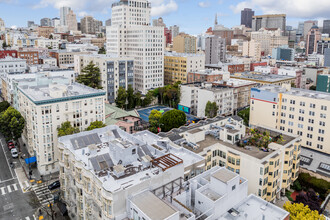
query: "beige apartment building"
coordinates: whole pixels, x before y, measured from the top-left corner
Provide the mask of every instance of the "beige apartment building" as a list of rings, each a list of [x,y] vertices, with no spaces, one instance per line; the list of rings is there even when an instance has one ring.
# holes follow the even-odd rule
[[[42,37],[49,38],[52,33],[53,35],[54,31],[54,27],[45,26],[41,26],[37,28],[38,36],[38,37]]]
[[[254,41],[256,40],[252,40],[250,41],[245,41],[243,42],[243,46],[242,55],[254,58],[254,60],[259,61],[261,60],[261,46],[260,42]]]
[[[330,119],[329,115],[330,103],[330,94],[322,92],[300,89],[292,88],[288,85],[283,87],[277,86],[264,86],[260,88],[252,88],[251,93],[250,125],[260,126],[265,126],[269,127],[301,136],[302,141],[301,145],[308,148],[328,154],[330,154],[330,135]]]
[[[105,92],[101,90],[97,90],[77,83],[71,83],[69,79],[62,77],[56,77],[61,79],[56,81],[54,78],[47,78],[41,79],[32,84],[17,85],[17,96],[18,108],[27,123],[23,135],[23,141],[26,143],[30,156],[36,156],[38,169],[42,175],[46,175],[55,172],[59,171],[58,162],[58,155],[57,142],[58,138],[57,133],[57,128],[64,122],[69,121],[71,125],[77,128],[81,131],[85,130],[93,121],[105,121],[105,111],[104,106]]]
[[[283,45],[288,45],[288,37],[286,36],[281,36],[281,31],[280,29],[274,30],[276,31],[271,30],[267,30],[263,28],[262,27],[259,31],[251,32],[251,41],[253,40],[258,43],[260,43],[260,49],[263,56],[266,56],[271,55],[273,47],[274,48],[276,48]],[[257,44],[256,47],[258,46]]]
[[[180,33],[180,34],[173,38],[173,46],[172,51],[174,51],[178,53],[196,53],[196,37],[184,33]]]
[[[92,54],[92,52],[70,52],[66,50],[55,50],[53,51],[49,51],[49,55],[54,58],[56,58],[58,67],[63,68],[73,68],[74,66],[74,57],[75,55]]]
[[[207,169],[217,166],[223,166],[230,170],[239,174],[249,182],[248,193],[253,193],[268,201],[273,201],[280,197],[280,193],[290,188],[290,184],[297,179],[299,167],[301,139],[298,135],[294,135],[290,133],[264,127],[255,127],[251,130],[246,128],[243,124],[242,119],[236,116],[230,117],[218,117],[201,121],[196,124],[176,129],[166,133],[161,133],[158,135],[172,140],[175,139],[174,143],[184,147],[204,157],[205,157],[205,165]],[[266,136],[271,141],[261,146],[256,137]],[[174,138],[179,136],[180,134],[181,138]]]
[[[205,55],[203,54],[186,53],[166,52],[164,56],[164,83],[167,84],[173,84],[179,81],[183,83],[187,83],[188,81],[188,73],[204,69],[205,67]]]

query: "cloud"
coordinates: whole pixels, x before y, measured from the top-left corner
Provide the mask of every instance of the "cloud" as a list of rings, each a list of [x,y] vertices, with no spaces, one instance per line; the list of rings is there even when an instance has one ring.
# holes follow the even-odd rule
[[[169,14],[173,12],[177,11],[178,7],[177,3],[173,0],[151,0],[151,16],[161,16]]]
[[[324,17],[328,17],[330,12],[330,0],[321,0],[317,1],[313,0],[249,0],[247,1],[242,1],[236,5],[232,5],[231,8],[234,13],[238,13],[246,7],[258,9],[262,11],[263,13],[268,14],[284,13],[291,17],[302,18]]]
[[[209,5],[211,5],[209,1],[203,1],[198,3],[199,7],[206,8],[211,6]]]
[[[39,3],[34,5],[33,8],[38,9],[38,8],[53,7],[57,9],[58,9],[64,6],[67,7],[71,7],[71,8],[74,12],[78,12],[78,14],[85,13],[99,12],[100,13],[107,13],[110,8],[111,10],[111,4],[117,0],[92,0],[94,1],[86,0],[40,0]]]

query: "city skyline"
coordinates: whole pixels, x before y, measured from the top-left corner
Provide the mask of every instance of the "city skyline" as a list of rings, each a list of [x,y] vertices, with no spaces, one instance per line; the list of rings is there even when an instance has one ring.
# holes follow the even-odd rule
[[[295,27],[298,25],[298,22],[310,19],[315,19],[319,21],[319,26],[322,26],[322,20],[327,18],[326,16],[329,12],[330,2],[321,2],[313,3],[309,0],[301,1],[294,0],[286,1],[286,4],[296,8],[297,10],[285,9],[275,6],[283,4],[276,4],[270,8],[271,0],[260,2],[257,0],[246,1],[210,0],[200,1],[184,0],[151,0],[152,6],[151,15],[153,20],[161,16],[168,27],[175,24],[181,27],[181,31],[195,35],[206,31],[206,28],[213,27],[215,14],[218,14],[218,22],[228,27],[232,27],[240,24],[240,11],[246,7],[251,8],[255,11],[255,15],[259,15],[269,13],[287,13],[287,25]],[[60,1],[46,0],[32,0],[27,3],[19,0],[0,0],[0,6],[3,10],[0,17],[5,21],[7,27],[23,27],[27,26],[27,21],[31,20],[38,24],[42,18],[48,17],[51,18],[60,16],[59,11],[59,7],[64,6],[70,6],[77,15],[77,20],[86,15],[91,15],[103,22],[111,17],[111,5],[115,0],[98,0],[91,5],[89,0],[73,1],[69,2],[65,0]],[[312,7],[299,7],[299,5],[309,5]],[[305,8],[309,8],[308,13],[304,12]],[[10,13],[15,10],[19,13]],[[108,8],[103,6],[108,4]],[[195,15],[199,12],[199,16]]]

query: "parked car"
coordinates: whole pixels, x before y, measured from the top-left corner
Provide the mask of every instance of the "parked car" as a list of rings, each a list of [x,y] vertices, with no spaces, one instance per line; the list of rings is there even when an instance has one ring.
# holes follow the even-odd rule
[[[13,142],[14,141],[9,141],[7,144],[8,148],[11,149],[15,148],[15,146]]]
[[[49,191],[50,190],[53,190],[60,187],[60,181],[56,181],[54,182],[48,186]]]
[[[18,158],[18,153],[16,148],[12,148],[11,150],[11,154],[13,158]]]

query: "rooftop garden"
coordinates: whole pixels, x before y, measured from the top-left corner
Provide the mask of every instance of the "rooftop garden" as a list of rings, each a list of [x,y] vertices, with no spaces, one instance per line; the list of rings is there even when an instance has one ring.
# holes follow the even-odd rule
[[[241,140],[238,144],[240,147],[251,146],[255,146],[261,149],[261,150],[268,151],[267,149],[269,144],[273,142],[280,144],[284,142],[283,136],[281,134],[275,135],[277,136],[269,135],[271,134],[267,131],[263,131],[256,129],[251,129],[247,128],[247,133],[246,131],[247,136],[246,138]]]

